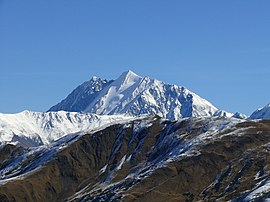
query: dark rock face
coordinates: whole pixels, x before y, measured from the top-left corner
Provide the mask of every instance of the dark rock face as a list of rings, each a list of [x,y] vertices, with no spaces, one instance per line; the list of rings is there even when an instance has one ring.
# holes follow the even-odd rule
[[[8,161],[7,160],[11,159],[16,156],[21,154],[22,153],[24,149],[21,147],[16,146],[9,144],[7,144],[0,147],[0,166],[3,166],[4,163]]]
[[[39,168],[35,169],[21,175],[15,173],[13,180],[1,181],[0,190],[0,201],[196,201],[200,200],[205,201],[226,200],[244,201],[253,190],[267,181],[270,176],[270,160],[269,156],[270,144],[270,121],[265,120],[256,122],[250,121],[245,121],[232,124],[230,120],[225,118],[193,118],[180,121],[164,121],[157,117],[152,117],[139,121],[135,121],[122,125],[114,125],[100,131],[82,136],[55,154],[52,158]],[[0,158],[1,162],[0,174],[5,166],[24,151],[12,152],[19,148],[8,146],[4,151],[2,147]],[[36,161],[39,154],[33,155],[21,164],[21,169]],[[268,192],[256,197],[258,201],[269,197]]]

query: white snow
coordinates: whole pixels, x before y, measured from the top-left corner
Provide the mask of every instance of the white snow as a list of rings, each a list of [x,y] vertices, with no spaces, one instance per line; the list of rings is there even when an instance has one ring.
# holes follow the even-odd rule
[[[126,155],[124,155],[121,160],[118,166],[117,165],[116,171],[117,171],[121,169],[126,159]]]
[[[237,112],[231,117],[240,119],[244,119],[248,118],[248,116],[239,112]]]
[[[25,111],[15,114],[0,114],[0,143],[12,143],[19,142],[25,146],[36,146],[50,143],[68,134],[101,128],[102,126],[106,126],[111,123],[115,123],[132,119],[132,117],[121,115],[104,115],[102,116],[88,113],[66,112],[62,111],[56,112],[50,112],[44,113],[38,112]]]
[[[109,114],[117,107],[120,102],[121,101],[126,99],[128,95],[132,92],[132,88],[136,88],[136,87],[141,80],[142,78],[131,71],[127,71],[122,74],[118,79],[112,82],[109,86],[104,89],[102,94],[99,95],[94,102],[93,102],[83,111],[89,112],[93,112],[93,108],[95,108],[95,113],[100,114]]]
[[[70,111],[70,109],[103,115],[106,114],[128,114],[134,116],[145,114],[156,114],[162,117],[170,119],[179,119],[185,117],[191,117],[212,116],[217,111],[216,107],[206,100],[200,97],[194,93],[183,87],[164,83],[155,79],[147,77],[142,77],[137,75],[131,71],[126,71],[119,78],[111,82],[95,78],[98,82],[86,82],[86,87],[81,89],[79,87],[68,96],[67,98],[57,105],[51,108],[53,111],[64,110]],[[95,85],[99,85],[98,91],[86,91],[90,86],[95,87]],[[79,98],[87,96],[88,100],[82,99],[76,99],[74,102],[74,97],[79,95]],[[99,84],[103,81],[104,85]],[[94,96],[90,97],[92,92]],[[77,105],[77,108],[72,107]]]
[[[262,196],[265,194],[269,193],[270,191],[270,180],[267,181],[260,186],[260,185],[254,190],[245,197],[244,201],[253,201]]]
[[[106,171],[108,165],[106,164],[105,166],[100,169],[99,173],[100,175]]]
[[[257,109],[256,111],[252,113],[250,117],[247,119],[270,119],[270,102],[269,104],[262,108]]]
[[[214,115],[214,116],[225,117],[230,118],[234,116],[234,114],[229,112],[227,112],[223,110],[219,110],[215,112]]]

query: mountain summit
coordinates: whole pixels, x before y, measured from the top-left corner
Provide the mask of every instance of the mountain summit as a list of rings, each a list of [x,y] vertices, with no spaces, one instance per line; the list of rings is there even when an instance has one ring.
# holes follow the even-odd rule
[[[265,107],[257,109],[256,111],[252,113],[250,117],[247,119],[270,119],[270,103],[265,106]]]
[[[213,115],[217,110],[217,108],[207,101],[184,87],[164,83],[155,79],[148,77],[142,77],[129,70],[130,71],[123,72],[120,77],[115,80],[109,81],[94,77],[89,81],[85,82],[79,86],[70,94],[66,98],[56,105],[50,108],[49,111],[61,111],[59,110],[78,112],[88,112],[102,115],[106,114],[110,115],[115,114],[123,114],[134,115],[134,116],[142,114],[156,114],[162,117],[170,119],[176,119],[188,117],[196,117]]]

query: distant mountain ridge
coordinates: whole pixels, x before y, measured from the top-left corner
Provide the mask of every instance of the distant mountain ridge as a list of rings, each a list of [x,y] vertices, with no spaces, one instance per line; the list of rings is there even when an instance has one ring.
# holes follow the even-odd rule
[[[111,123],[115,123],[131,119],[131,117],[123,116],[124,115],[101,116],[94,114],[87,113],[69,112],[62,111],[56,112],[45,112],[47,113],[39,112],[24,111],[16,114],[0,114],[0,145],[8,143],[14,144],[18,144],[25,147],[29,147],[38,146],[51,143],[60,138],[72,133],[84,133],[93,130],[97,128],[101,128]]]
[[[155,114],[168,119],[176,119],[190,117],[213,116],[218,109],[209,102],[184,87],[164,83],[155,79],[148,77],[142,77],[137,75],[131,71],[125,71],[118,79],[110,81],[105,80],[95,77],[79,86],[70,94],[66,98],[56,105],[50,108],[48,111],[58,111],[62,110],[66,111],[85,112],[93,113],[101,115],[126,114],[134,116],[142,114]]]
[[[257,109],[257,110],[252,113],[248,119],[270,119],[270,103],[265,106],[265,107]]]

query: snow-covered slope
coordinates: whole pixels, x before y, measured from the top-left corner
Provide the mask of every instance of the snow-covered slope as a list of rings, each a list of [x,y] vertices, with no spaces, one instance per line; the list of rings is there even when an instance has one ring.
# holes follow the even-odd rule
[[[270,102],[269,104],[262,108],[257,109],[256,111],[252,113],[250,117],[247,119],[270,119]]]
[[[0,114],[0,143],[18,143],[24,146],[35,146],[49,143],[54,141],[68,134],[79,132],[82,132],[86,130],[92,130],[103,126],[107,124],[114,123],[125,120],[129,120],[131,117],[120,115],[106,116],[108,115],[100,116],[88,113],[66,112],[62,111],[56,112],[50,112],[44,113],[27,111],[23,111],[23,112],[15,114]]]
[[[109,85],[112,81],[103,80],[96,77],[92,77],[92,79],[83,83],[74,90],[72,92],[67,98],[60,103],[51,108],[50,111],[60,111],[60,110],[77,112],[82,111],[97,97],[99,92],[105,87]]]
[[[246,119],[247,117],[246,115],[239,112],[233,113],[235,114],[222,110],[217,110],[214,114],[214,116],[222,117],[233,118],[242,119]]]
[[[185,117],[196,117],[213,115],[217,110],[217,108],[207,101],[194,93],[183,87],[164,83],[155,79],[147,77],[141,77],[130,71],[126,71],[118,79],[109,82],[96,78],[86,82],[77,88],[65,99],[58,104],[49,109],[49,111],[57,111],[61,110],[68,111],[80,111],[93,113],[102,115],[107,114],[111,115],[114,114],[127,114],[131,115],[150,114],[157,114],[162,117],[170,119],[177,119]],[[98,80],[98,90],[93,91],[92,89],[96,89],[97,82]]]
[[[248,116],[239,112],[237,112],[231,117],[240,119],[244,119],[248,118]]]
[[[227,112],[223,110],[217,110],[214,114],[214,116],[222,117],[226,117],[230,118],[233,117],[234,114],[233,114],[229,112]]]

